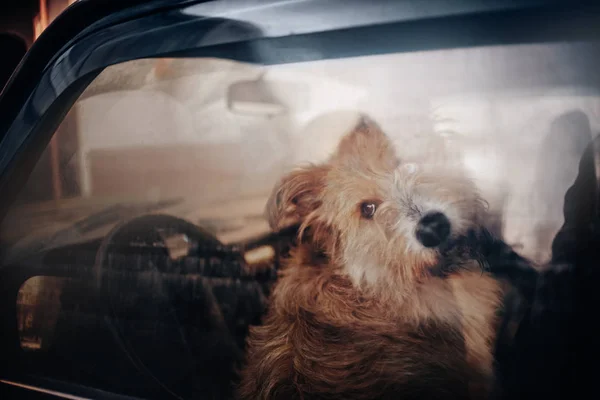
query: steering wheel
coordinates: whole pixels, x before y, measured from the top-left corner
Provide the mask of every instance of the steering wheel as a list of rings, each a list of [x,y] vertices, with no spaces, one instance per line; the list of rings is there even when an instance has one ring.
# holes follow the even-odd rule
[[[212,373],[230,379],[230,370],[235,360],[241,357],[241,351],[235,343],[208,280],[196,271],[189,274],[182,270],[189,260],[196,261],[203,259],[193,255],[208,255],[212,257],[230,257],[234,262],[240,255],[228,250],[216,237],[205,230],[185,220],[168,215],[152,214],[133,218],[116,225],[103,240],[96,254],[94,269],[100,297],[104,303],[105,319],[121,349],[138,369],[173,398],[188,397],[190,388],[197,384],[198,359],[211,357],[209,353],[219,351],[223,363],[212,366]],[[203,386],[217,385],[214,377]],[[201,391],[207,392],[211,388],[202,387]],[[176,262],[183,257],[184,263]]]

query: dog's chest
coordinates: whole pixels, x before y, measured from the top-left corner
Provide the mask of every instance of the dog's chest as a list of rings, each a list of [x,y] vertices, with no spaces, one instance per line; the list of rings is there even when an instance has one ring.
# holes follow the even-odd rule
[[[489,377],[493,374],[493,349],[499,322],[498,311],[501,307],[503,292],[500,283],[491,277],[477,272],[468,272],[448,278],[448,284],[450,288],[450,292],[459,312],[460,324],[464,339],[467,356],[467,362]]]
[[[408,314],[417,321],[422,320],[432,320],[441,322],[443,326],[454,327],[462,333],[466,352],[467,362],[485,375],[491,375],[493,371],[493,348],[498,325],[498,311],[501,307],[502,295],[502,288],[496,280],[479,272],[463,272],[443,279],[435,280],[420,288],[418,295],[410,305]]]

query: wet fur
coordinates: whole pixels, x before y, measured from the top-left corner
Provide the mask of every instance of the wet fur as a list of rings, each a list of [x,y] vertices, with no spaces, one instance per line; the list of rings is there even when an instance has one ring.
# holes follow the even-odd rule
[[[272,294],[270,308],[261,326],[253,327],[249,336],[247,362],[238,391],[240,399],[370,399],[377,398],[430,399],[485,398],[497,387],[494,360],[498,338],[515,336],[510,328],[522,313],[520,304],[509,318],[498,314],[510,298],[527,298],[533,269],[506,245],[489,234],[482,225],[485,206],[471,182],[459,174],[446,171],[406,173],[386,135],[370,119],[364,118],[356,128],[341,141],[337,151],[326,164],[309,166],[292,172],[282,179],[268,202],[269,221],[274,230],[299,223],[299,239],[284,267]],[[452,235],[445,245],[435,249],[424,248],[414,237],[414,227],[420,216],[430,210],[444,211],[452,223]],[[361,218],[360,204],[364,201],[374,201],[379,207],[372,221]]]

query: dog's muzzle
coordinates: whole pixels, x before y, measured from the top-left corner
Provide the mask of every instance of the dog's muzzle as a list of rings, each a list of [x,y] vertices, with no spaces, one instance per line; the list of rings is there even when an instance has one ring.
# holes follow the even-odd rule
[[[429,248],[437,247],[443,243],[449,238],[451,231],[451,224],[447,217],[442,212],[429,212],[420,219],[417,225],[415,233],[418,241],[426,247]]]

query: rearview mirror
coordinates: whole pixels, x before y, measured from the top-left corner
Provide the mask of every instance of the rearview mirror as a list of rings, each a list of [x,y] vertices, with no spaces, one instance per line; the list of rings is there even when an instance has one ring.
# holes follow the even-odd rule
[[[227,105],[230,112],[238,114],[270,117],[287,113],[291,111],[298,112],[305,110],[308,104],[309,87],[306,85],[294,82],[284,81],[270,81],[259,79],[257,80],[249,80],[236,82],[229,86],[227,96]]]

